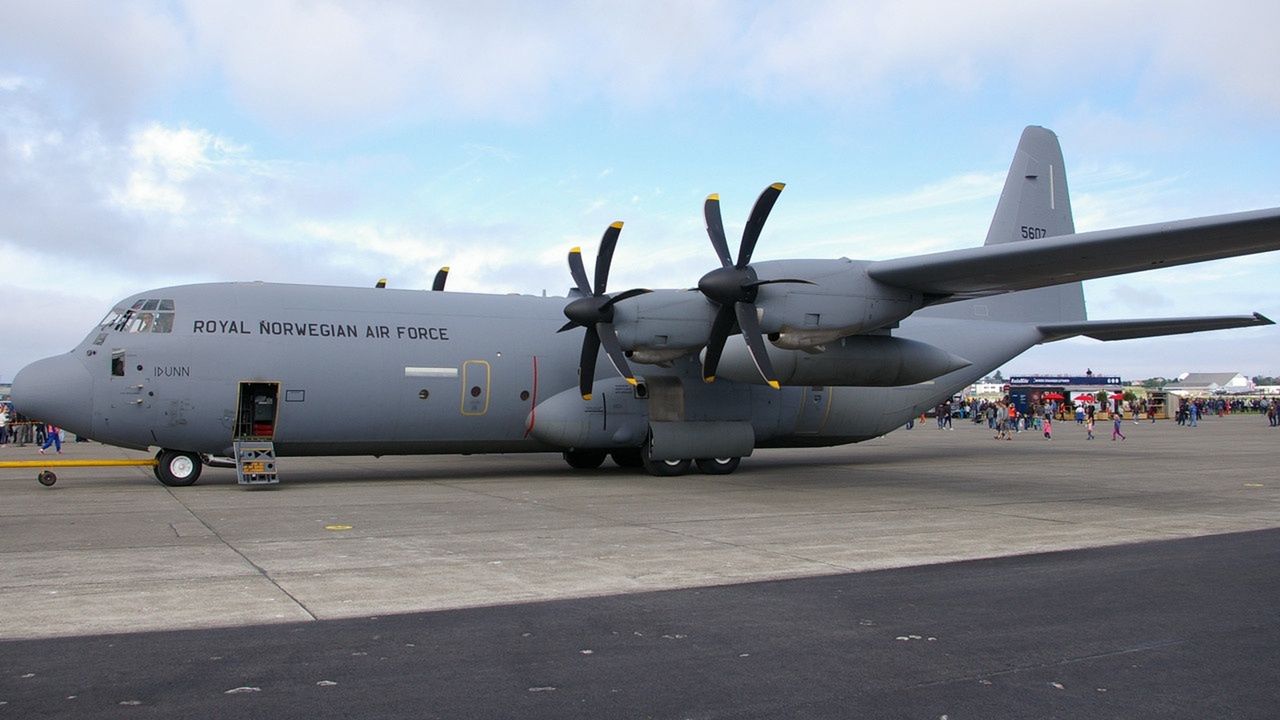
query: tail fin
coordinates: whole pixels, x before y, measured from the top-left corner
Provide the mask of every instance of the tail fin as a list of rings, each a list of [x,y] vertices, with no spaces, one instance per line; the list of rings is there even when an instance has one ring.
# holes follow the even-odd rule
[[[1057,137],[1052,131],[1036,125],[1024,128],[985,242],[989,245],[1075,233],[1062,153]],[[1054,322],[1081,321],[1087,318],[1081,282],[942,305],[923,311],[926,315],[1012,322]]]
[[[1062,154],[1056,135],[1048,129],[1037,126],[1028,126],[1023,132],[1009,171],[985,244],[992,245],[1025,239],[1070,234],[1075,232]]]

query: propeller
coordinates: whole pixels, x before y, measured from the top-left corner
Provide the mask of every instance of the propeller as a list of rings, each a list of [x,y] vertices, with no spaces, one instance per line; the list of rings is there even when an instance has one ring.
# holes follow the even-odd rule
[[[432,287],[432,291],[444,291],[448,274],[450,269],[448,266],[444,266],[439,270],[435,276]]]
[[[708,235],[722,266],[707,273],[698,281],[698,289],[710,300],[720,306],[713,323],[703,363],[703,381],[712,382],[727,339],[736,328],[741,331],[751,356],[760,374],[771,387],[780,390],[780,384],[767,354],[755,301],[760,287],[767,284],[784,283],[814,284],[803,279],[782,279],[760,280],[750,261],[766,219],[784,187],[784,183],[774,183],[765,189],[757,199],[743,232],[736,262],[731,258],[722,220],[718,194],[712,194],[705,200],[704,209]]]
[[[623,300],[651,292],[647,289],[633,289],[611,296],[605,294],[612,258],[623,223],[619,221],[611,224],[603,234],[596,260],[594,291],[586,273],[579,247],[572,248],[568,256],[570,272],[582,297],[575,299],[563,309],[569,321],[557,331],[563,332],[575,327],[584,327],[586,331],[583,342],[579,368],[580,390],[584,400],[591,400],[597,355],[602,345],[618,373],[632,385],[637,383],[619,343],[616,332],[612,324],[615,304]]]

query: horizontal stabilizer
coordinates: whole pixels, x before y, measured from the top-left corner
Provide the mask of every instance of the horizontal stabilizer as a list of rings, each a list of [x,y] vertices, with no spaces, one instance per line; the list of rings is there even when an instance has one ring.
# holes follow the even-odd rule
[[[1280,208],[1267,209],[1125,228],[1047,237],[868,263],[866,272],[874,279],[891,286],[917,291],[946,300],[958,300],[1116,275],[1280,249]],[[1038,228],[1022,228],[1030,236],[1040,235]]]
[[[1044,336],[1043,342],[1051,342],[1081,335],[1103,341],[1121,340],[1171,335],[1213,330],[1270,325],[1276,323],[1260,314],[1247,315],[1115,320],[1102,320],[1040,324],[1038,328]]]

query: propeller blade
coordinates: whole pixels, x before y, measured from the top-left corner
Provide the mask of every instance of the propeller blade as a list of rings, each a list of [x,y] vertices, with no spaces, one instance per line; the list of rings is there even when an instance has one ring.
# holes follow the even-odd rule
[[[580,326],[575,321],[571,320],[557,330],[557,333],[561,333],[571,329]]]
[[[375,284],[374,288],[381,289],[385,289],[387,286],[387,278],[380,278]]]
[[[447,279],[450,269],[448,266],[444,266],[439,270],[435,276],[432,287],[432,291],[444,291]]]
[[[749,264],[757,242],[769,214],[785,185],[781,183],[774,183],[763,191],[756,201],[748,221],[745,227],[738,255],[738,260],[735,266],[740,269],[744,268]]]
[[[627,299],[652,292],[652,290],[643,288],[635,288],[623,292],[609,298],[601,307],[602,311],[606,310],[619,302]]]
[[[580,389],[583,399],[589,401],[592,396],[593,382],[597,357],[600,345],[600,338],[594,326],[588,326],[586,331],[583,342],[579,368]]]
[[[623,223],[622,221],[616,221],[607,228],[602,237],[596,259],[594,293],[597,297],[605,294],[607,282],[613,256]]]
[[[814,285],[814,282],[802,279],[772,279],[770,280],[757,280],[757,281],[744,284],[743,287],[758,287],[769,284],[787,283],[796,284],[805,284]]]
[[[597,323],[596,328],[597,334],[605,350],[608,357],[619,374],[630,384],[634,386],[637,382],[629,367],[624,353],[621,348],[612,324],[608,323]]]
[[[581,255],[581,247],[575,247],[570,250],[568,258],[570,271],[580,293],[584,296],[589,296],[593,295],[585,270]]]
[[[753,360],[758,370],[767,384],[776,389],[780,389],[780,384],[776,379],[776,375],[767,353],[757,315],[757,309],[753,303],[736,303],[735,308],[737,320]]]
[[[728,304],[720,307],[713,323],[710,337],[707,344],[703,364],[703,376],[704,382],[713,382],[718,364],[728,337],[733,328],[734,320],[734,312]]]
[[[724,268],[733,264],[729,251],[723,225],[718,194],[710,194],[704,204],[704,214],[708,234],[717,255],[721,261]]]

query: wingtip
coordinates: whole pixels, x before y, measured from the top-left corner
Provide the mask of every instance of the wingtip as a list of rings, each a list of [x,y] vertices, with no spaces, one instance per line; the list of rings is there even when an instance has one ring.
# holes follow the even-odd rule
[[[1274,321],[1260,313],[1254,312],[1253,314],[1255,318],[1260,324],[1267,325],[1274,325],[1276,321]]]

